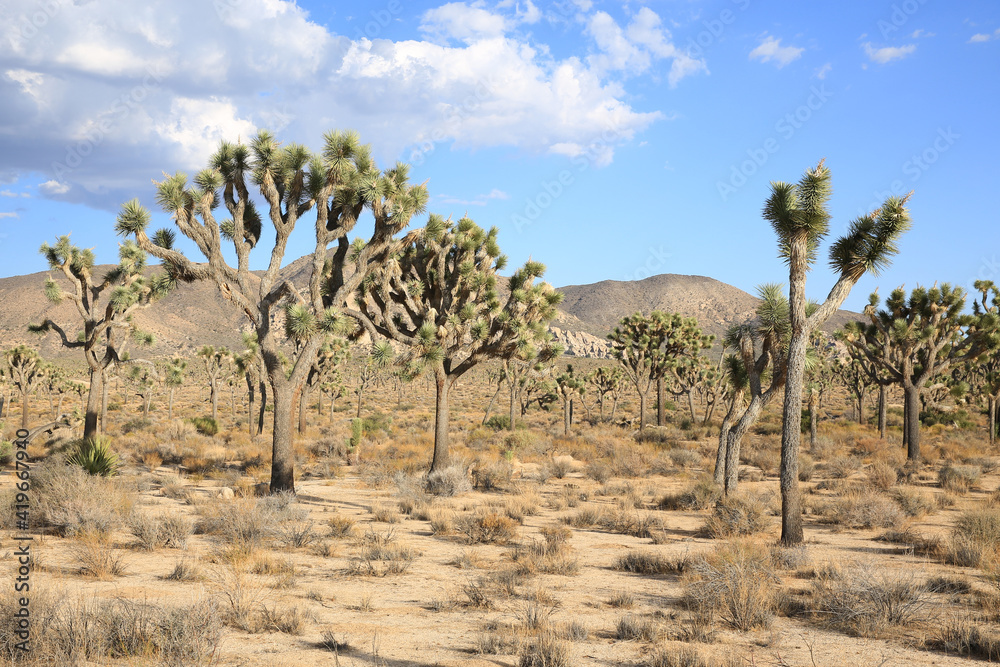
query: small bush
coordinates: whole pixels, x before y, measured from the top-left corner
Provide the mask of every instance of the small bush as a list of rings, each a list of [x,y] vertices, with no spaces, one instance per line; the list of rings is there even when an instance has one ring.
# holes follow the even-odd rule
[[[936,508],[935,502],[926,494],[911,489],[903,488],[894,488],[891,493],[890,496],[899,506],[902,511],[907,517],[914,518],[920,518],[934,511]]]
[[[646,575],[675,574],[683,573],[688,563],[686,555],[679,558],[669,558],[658,553],[643,551],[631,551],[618,558],[614,566],[616,570]]]
[[[685,600],[693,607],[712,605],[721,618],[734,629],[747,631],[760,627],[769,628],[778,603],[777,592],[780,580],[772,568],[770,554],[761,546],[746,542],[734,542],[721,545],[712,553],[692,561],[685,576]]]
[[[988,623],[984,623],[968,616],[962,616],[946,619],[939,627],[936,638],[930,643],[945,652],[992,662],[1000,658],[1000,634]]]
[[[497,431],[504,431],[509,429],[510,425],[510,420],[508,415],[493,415],[483,425],[487,428]]]
[[[852,491],[842,498],[838,499],[834,502],[831,520],[835,523],[850,528],[891,528],[899,525],[904,521],[904,516],[897,503],[887,496],[873,491]]]
[[[954,493],[963,494],[978,486],[978,484],[981,474],[981,470],[979,466],[966,465],[953,465],[949,464],[942,467],[938,473],[938,479],[940,487]]]
[[[949,549],[949,560],[958,565],[976,567],[980,567],[983,562],[994,557],[1000,545],[1000,508],[986,508],[966,511],[959,516],[953,527]]]
[[[550,631],[539,634],[534,640],[524,643],[518,652],[518,667],[570,667],[574,664],[570,647]]]
[[[861,468],[861,460],[855,457],[845,456],[837,456],[826,464],[827,473],[834,479],[845,479],[851,476]]]
[[[493,511],[478,511],[474,514],[462,516],[456,522],[456,529],[465,535],[466,541],[471,544],[507,544],[517,537],[517,523],[509,517]]]
[[[704,530],[710,535],[715,538],[752,535],[766,530],[770,523],[767,513],[767,507],[762,498],[752,494],[739,493],[719,499],[716,504],[712,515],[705,523]]]
[[[514,470],[513,466],[507,461],[499,461],[482,464],[473,469],[472,473],[475,487],[482,490],[487,491],[503,489],[509,486],[513,478]]]
[[[672,511],[681,510],[700,510],[710,508],[722,498],[722,490],[711,478],[702,478],[691,487],[677,494],[668,494],[661,499],[658,505],[659,509]]]
[[[884,637],[894,628],[902,628],[924,618],[924,609],[928,602],[927,594],[923,586],[917,582],[912,572],[893,572],[867,567],[853,567],[844,571],[842,579],[819,582],[814,597],[817,609],[831,626],[850,634],[870,638]]]
[[[616,622],[615,633],[616,639],[624,641],[644,640],[650,642],[655,641],[659,633],[659,626],[654,622],[630,613],[623,616]]]
[[[219,426],[217,420],[207,416],[195,417],[188,420],[200,434],[211,437],[217,435],[219,431]]]
[[[56,528],[61,535],[68,536],[84,533],[102,533],[106,534],[124,528],[133,513],[137,498],[135,490],[127,486],[124,480],[90,475],[78,466],[61,464],[57,461],[47,461],[35,466],[32,472],[32,489],[35,493],[36,512],[33,518],[38,521],[38,525]]]
[[[427,491],[435,495],[450,497],[470,491],[472,487],[464,465],[453,465],[442,470],[430,472],[427,476]]]
[[[880,491],[887,491],[893,487],[897,481],[897,473],[895,467],[883,462],[874,462],[868,469],[866,473],[869,484],[876,489]]]

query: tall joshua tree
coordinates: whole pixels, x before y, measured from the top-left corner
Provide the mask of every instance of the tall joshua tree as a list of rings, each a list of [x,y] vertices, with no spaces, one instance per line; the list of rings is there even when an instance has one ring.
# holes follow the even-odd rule
[[[810,333],[820,327],[842,304],[858,280],[866,273],[878,274],[898,251],[897,241],[910,225],[910,217],[905,205],[909,196],[888,198],[879,209],[854,219],[847,233],[833,244],[830,250],[830,264],[839,277],[826,298],[811,315],[806,315],[806,274],[817,256],[819,243],[828,233],[830,217],[827,206],[831,191],[829,171],[821,160],[815,168],[807,170],[798,183],[772,182],[770,195],[763,209],[763,217],[769,221],[778,238],[779,252],[789,266],[789,297],[790,333],[783,413],[780,483],[782,498],[782,544],[799,544],[802,540],[801,497],[798,482],[798,459],[800,446],[803,381]]]
[[[569,435],[571,423],[570,407],[572,399],[576,396],[582,397],[586,391],[586,386],[584,378],[575,375],[573,367],[570,363],[567,367],[566,372],[561,374],[555,378],[556,391],[562,400],[563,404],[564,435]]]
[[[274,401],[270,491],[294,491],[293,412],[295,394],[305,380],[325,336],[340,326],[340,312],[372,267],[382,261],[396,234],[407,226],[412,216],[422,211],[428,198],[425,187],[409,185],[409,166],[401,163],[381,171],[371,158],[371,150],[352,132],[327,132],[322,151],[316,155],[300,144],[281,145],[271,133],[262,130],[247,145],[222,142],[206,168],[197,174],[192,186],[181,172],[157,184],[157,203],[172,216],[181,232],[195,243],[207,262],[197,264],[172,248],[171,235],[159,232],[152,239],[145,234],[151,216],[135,200],[125,205],[118,219],[117,232],[135,237],[140,247],[162,260],[179,280],[209,280],[246,315],[255,331]],[[294,228],[312,210],[315,245],[309,257],[308,280],[304,291],[279,273]],[[263,220],[250,196],[251,185],[257,188],[266,205],[266,219],[275,231],[267,268],[260,275],[250,270],[250,254],[263,236]],[[281,338],[271,319],[282,307],[295,335],[296,350],[287,373],[280,356]],[[372,237],[352,254],[348,237],[361,214],[367,210],[374,216]],[[230,242],[237,264],[231,266],[223,249],[223,240]],[[231,217],[221,222],[214,217],[220,202]],[[327,256],[332,243],[337,248]]]
[[[597,401],[599,408],[599,417],[602,422],[605,418],[604,411],[604,404],[607,396],[611,396],[613,403],[609,419],[613,421],[619,398],[624,387],[624,374],[621,368],[617,366],[601,366],[589,373],[586,378],[587,382],[593,385],[597,394]]]
[[[663,374],[663,356],[661,349],[664,339],[663,314],[655,310],[649,317],[639,313],[624,317],[607,337],[611,343],[612,355],[618,361],[626,376],[632,383],[639,397],[640,404],[639,417],[639,430],[645,428],[645,421],[647,397],[653,382]]]
[[[138,330],[132,318],[135,312],[149,306],[168,292],[175,283],[166,273],[145,277],[146,253],[131,240],[121,244],[119,250],[119,264],[98,280],[93,276],[94,252],[73,245],[68,236],[60,236],[54,245],[43,243],[40,249],[52,270],[61,273],[63,280],[59,281],[49,276],[44,287],[46,297],[53,303],[61,303],[65,298],[73,302],[82,321],[83,329],[79,336],[70,337],[65,329],[50,319],[29,328],[37,333],[56,331],[64,348],[82,350],[91,377],[84,425],[84,438],[91,438],[97,434],[104,380],[109,367],[127,359],[126,349],[131,339],[145,344],[151,342],[151,336]]]
[[[172,420],[173,416],[173,401],[175,389],[182,386],[185,378],[185,373],[187,366],[187,361],[180,358],[174,358],[165,366],[163,374],[163,381],[168,389],[168,419]]]
[[[980,379],[980,390],[987,398],[987,417],[989,433],[989,441],[991,445],[995,443],[997,437],[998,423],[998,411],[1000,411],[1000,343],[994,339],[988,343],[989,350],[975,366],[976,373]],[[984,280],[977,280],[973,287],[981,293],[981,298],[974,301],[973,307],[975,315],[986,317],[991,316],[995,318],[1000,316],[1000,289],[992,281]]]
[[[432,474],[449,466],[448,433],[450,391],[460,377],[481,362],[491,358],[534,357],[536,348],[547,341],[547,325],[563,296],[546,283],[534,283],[544,272],[543,264],[530,260],[509,278],[506,295],[501,297],[496,274],[507,265],[497,242],[498,229],[484,230],[465,216],[456,223],[432,214],[424,228],[410,233],[393,246],[386,262],[363,284],[358,296],[359,318],[368,330],[410,348],[406,360],[413,374],[426,369],[433,373],[436,391],[434,451],[431,469]]]
[[[225,374],[231,355],[228,349],[224,347],[217,348],[207,345],[199,349],[197,354],[203,362],[210,389],[210,399],[212,411],[211,416],[213,420],[217,420],[217,415],[219,388],[219,380]]]

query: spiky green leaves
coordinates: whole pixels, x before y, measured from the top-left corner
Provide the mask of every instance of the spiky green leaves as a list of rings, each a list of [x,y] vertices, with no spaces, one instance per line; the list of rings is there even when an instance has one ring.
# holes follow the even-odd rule
[[[867,272],[877,275],[891,263],[892,257],[898,253],[898,239],[911,227],[911,218],[905,205],[910,195],[903,197],[890,197],[875,211],[859,217],[851,223],[848,233],[836,241],[830,249],[830,265],[835,271],[856,281]]]
[[[121,210],[117,216],[115,229],[117,234],[123,236],[134,235],[139,232],[145,230],[149,223],[150,219],[150,215],[147,209],[142,206],[137,199],[133,199],[122,205]]]
[[[307,305],[298,303],[291,303],[285,306],[285,332],[287,337],[293,340],[300,341],[305,341],[317,334],[319,328],[316,316]]]
[[[63,296],[62,290],[56,282],[52,278],[47,278],[45,283],[44,290],[45,297],[50,303],[57,304],[61,303]]]
[[[800,241],[805,243],[807,264],[811,264],[815,259],[819,241],[827,234],[830,217],[826,207],[831,192],[829,171],[821,160],[817,167],[806,172],[797,184],[771,182],[771,193],[766,202],[762,213],[764,218],[770,222],[778,238],[779,244],[779,256],[789,259],[793,242]]]

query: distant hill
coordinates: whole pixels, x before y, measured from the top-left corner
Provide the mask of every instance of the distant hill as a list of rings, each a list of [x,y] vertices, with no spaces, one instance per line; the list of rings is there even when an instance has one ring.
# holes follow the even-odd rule
[[[729,325],[752,317],[759,299],[741,290],[708,277],[662,274],[639,281],[604,281],[587,285],[574,285],[558,288],[566,295],[552,329],[569,353],[579,356],[605,356],[605,337],[622,317],[638,311],[647,313],[655,309],[696,317],[705,332],[721,337]],[[161,301],[135,315],[139,328],[154,333],[157,343],[141,356],[162,357],[180,354],[187,356],[203,345],[240,347],[240,332],[247,328],[245,317],[229,302],[223,298],[212,283],[183,284]],[[63,349],[54,334],[39,337],[27,331],[27,325],[50,318],[66,327],[71,337],[78,329],[78,316],[72,302],[51,305],[44,297],[43,287],[48,271],[0,279],[0,349],[24,342],[38,347],[46,359],[58,358],[70,363],[82,362],[76,352]],[[310,263],[308,258],[301,258],[282,269],[282,278],[304,283]],[[840,310],[825,327],[832,330],[861,315]],[[101,275],[112,267],[108,265],[95,268],[95,275]]]

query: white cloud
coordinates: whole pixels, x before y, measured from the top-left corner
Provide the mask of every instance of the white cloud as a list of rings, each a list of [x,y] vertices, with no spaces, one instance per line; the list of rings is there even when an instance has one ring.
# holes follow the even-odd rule
[[[8,190],[4,190],[0,192],[0,197],[5,197],[14,198],[18,197],[25,198],[29,198],[31,193],[24,192],[18,193]]]
[[[816,73],[816,77],[821,80],[824,80],[833,67],[831,63],[825,63]]]
[[[545,44],[531,42],[517,30],[542,18],[535,0],[516,0],[503,7],[477,2],[451,2],[423,14],[419,39],[393,41],[378,38],[378,31],[344,37],[310,21],[306,12],[289,0],[241,0],[238,6],[216,2],[214,11],[191,1],[150,0],[139,7],[121,0],[100,2],[64,3],[35,34],[22,33],[20,21],[0,22],[0,130],[4,135],[0,174],[44,173],[40,194],[115,210],[121,202],[149,190],[149,180],[179,169],[191,174],[203,166],[220,138],[247,140],[257,127],[276,129],[283,141],[299,141],[315,148],[323,130],[352,127],[373,144],[378,161],[413,160],[442,142],[463,148],[506,146],[541,154],[586,155],[596,166],[612,162],[615,148],[665,116],[660,111],[635,109],[627,99],[626,79],[663,72],[671,85],[707,68],[675,47],[658,14],[647,8],[639,9],[624,27],[599,11],[597,23],[568,24],[582,43],[592,37],[599,52],[588,57],[583,43],[577,55],[552,56]],[[31,16],[38,6],[34,0],[8,0],[9,16]],[[589,2],[575,0],[580,10]]]
[[[478,39],[502,36],[508,28],[507,20],[504,16],[492,13],[484,8],[480,1],[471,5],[459,2],[453,2],[425,12],[422,18],[421,30],[430,36],[455,39],[469,43]]]
[[[0,212],[0,219],[8,218],[12,218],[16,219],[19,218],[19,214],[15,212]]]
[[[993,37],[991,35],[982,33],[978,33],[971,36],[967,43],[981,43],[990,41]]]
[[[912,44],[899,47],[889,47],[873,48],[870,42],[863,45],[865,52],[871,61],[880,64],[885,64],[894,60],[902,59],[914,53],[917,47],[915,44]]]
[[[55,196],[63,195],[70,191],[71,187],[69,184],[60,182],[53,180],[49,180],[39,185],[39,189],[43,194]]]
[[[494,188],[488,193],[478,195],[470,200],[465,200],[447,195],[441,195],[439,198],[440,203],[469,206],[485,206],[489,200],[505,200],[510,198],[509,194],[501,190]]]
[[[749,57],[752,60],[759,60],[765,63],[773,61],[779,69],[800,58],[805,49],[800,47],[788,46],[781,46],[781,40],[771,36],[767,36],[759,45],[750,52]]]
[[[587,21],[587,31],[594,39],[601,53],[588,57],[588,62],[596,72],[621,71],[635,75],[644,73],[649,70],[655,60],[672,58],[668,81],[673,88],[685,77],[707,69],[705,62],[691,57],[672,43],[669,31],[663,27],[661,17],[647,7],[642,7],[624,29],[606,12],[597,11]]]

